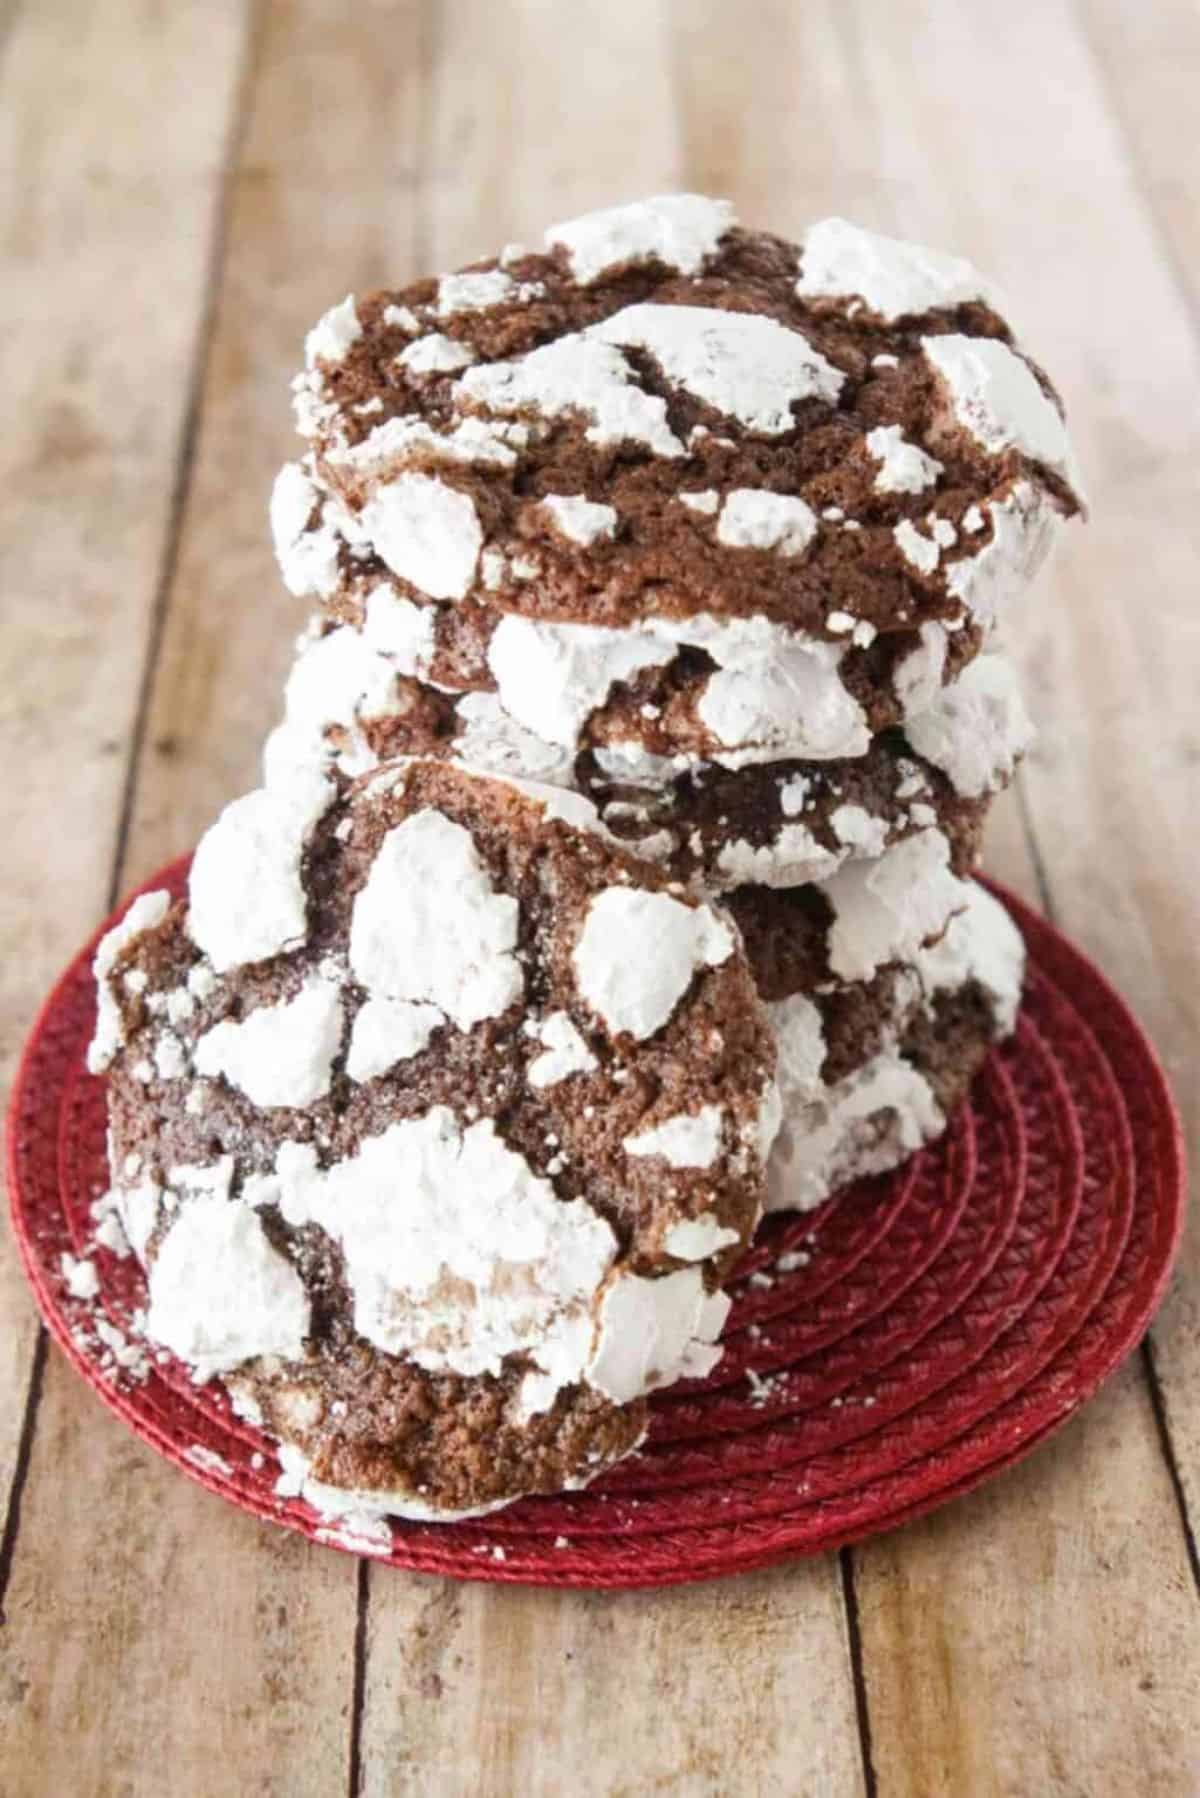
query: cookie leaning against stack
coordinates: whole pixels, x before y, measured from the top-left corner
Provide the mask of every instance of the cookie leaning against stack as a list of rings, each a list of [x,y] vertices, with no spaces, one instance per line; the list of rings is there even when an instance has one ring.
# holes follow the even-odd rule
[[[1006,597],[1035,573],[1059,522],[1081,508],[1059,406],[969,265],[827,220],[795,245],[738,229],[726,204],[684,194],[593,215],[547,233],[546,247],[336,308],[312,331],[295,397],[308,455],[279,476],[270,512],[286,584],[315,603],[264,758],[265,787],[228,808],[197,850],[187,908],[143,898],[99,948],[96,1069],[108,1068],[114,1202],[150,1282],[147,1332],[274,1431],[289,1475],[316,1505],[446,1518],[585,1483],[642,1439],[646,1392],[713,1365],[727,1303],[719,1289],[765,1208],[808,1208],[853,1176],[892,1166],[943,1128],[991,1042],[1013,1028],[1022,977],[1021,943],[1003,910],[968,880],[990,799],[1009,781],[1030,730],[995,628]]]
[[[774,1043],[734,925],[706,904],[669,893],[661,876],[570,819],[588,804],[551,791],[539,799],[442,764],[413,762],[367,775],[340,795],[320,776],[257,792],[230,805],[196,850],[187,907],[156,893],[139,900],[97,953],[102,1002],[92,1068],[107,1068],[115,1210],[149,1274],[147,1331],[203,1379],[222,1375],[239,1406],[282,1440],[314,1499],[421,1516],[460,1515],[587,1481],[642,1439],[647,1391],[712,1367],[728,1304],[719,1287],[761,1216],[766,1158],[779,1125]]]

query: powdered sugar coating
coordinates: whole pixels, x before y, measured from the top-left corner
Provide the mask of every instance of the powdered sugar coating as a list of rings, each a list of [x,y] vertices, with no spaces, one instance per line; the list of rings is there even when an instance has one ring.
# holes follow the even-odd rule
[[[464,402],[507,417],[527,412],[553,418],[578,411],[590,419],[587,440],[601,447],[629,441],[643,444],[657,455],[669,458],[684,455],[684,446],[669,428],[665,401],[637,387],[629,364],[616,348],[592,335],[571,334],[534,350],[518,360],[467,370],[456,389]]]
[[[718,965],[733,952],[735,940],[731,927],[709,906],[688,906],[666,894],[611,886],[593,899],[572,958],[581,995],[611,1031],[648,1039],[667,1022],[699,968]]]
[[[883,853],[886,846],[888,831],[884,820],[869,813],[863,807],[844,803],[830,814],[830,825],[841,843],[861,856],[875,857]]]
[[[948,842],[939,830],[923,830],[889,848],[875,861],[847,863],[823,889],[835,915],[829,931],[829,964],[834,973],[846,980],[869,980],[881,965],[892,960],[910,960],[925,942],[942,931],[952,914],[964,904],[965,884],[950,872]]]
[[[467,494],[428,475],[409,472],[377,488],[361,513],[361,526],[388,567],[423,592],[436,599],[462,599],[472,584],[484,537],[472,498]]]
[[[915,988],[906,981],[901,1002],[885,1025],[878,1048],[863,1064],[832,1084],[822,1079],[823,1059],[816,1008],[800,995],[769,1008],[779,1047],[779,1078],[784,1100],[784,1122],[769,1165],[767,1210],[806,1210],[820,1203],[845,1181],[891,1169],[944,1129],[947,1118],[933,1085],[908,1051],[908,1018],[925,1013],[936,1003],[982,988],[991,1014],[987,1024],[972,1023],[976,1064],[987,1041],[1009,1036],[1015,1025],[1025,965],[1023,940],[1006,911],[982,887],[964,882],[960,908],[937,944],[916,951],[911,970]]]
[[[785,817],[794,817],[804,810],[811,784],[805,776],[796,774],[788,777],[779,787],[779,797],[780,809]]]
[[[315,638],[302,638],[286,684],[284,718],[264,746],[264,779],[269,787],[285,782],[298,770],[320,771],[335,763],[345,773],[359,773],[376,764],[363,727],[396,716],[401,703],[397,677],[425,675],[433,641],[432,608],[420,607],[380,585],[367,596],[362,631],[343,626]]]
[[[464,695],[457,703],[458,734],[454,743],[456,759],[464,766],[507,778],[550,784],[569,784],[572,778],[572,755],[564,745],[548,742],[510,717],[497,694],[481,692]]]
[[[500,1013],[522,996],[523,973],[513,954],[517,942],[518,902],[508,894],[496,892],[468,830],[439,813],[429,809],[416,813],[389,831],[372,863],[368,879],[354,902],[349,946],[350,966],[355,976],[373,996],[424,1002],[439,1006],[461,1030]]]
[[[806,1096],[815,1090],[820,1081],[826,1055],[826,1046],[822,1014],[812,999],[802,992],[769,1005],[768,1010],[778,1049],[777,1080],[785,1107],[798,1094]]]
[[[293,768],[320,769],[335,753],[325,738],[330,727],[338,727],[350,736],[354,750],[359,726],[364,720],[385,715],[395,707],[397,665],[371,648],[365,634],[343,627],[302,647],[285,685],[285,712],[281,730],[270,739],[264,755],[264,773],[269,786],[286,779]]]
[[[100,1283],[94,1263],[86,1257],[78,1259],[65,1252],[60,1255],[60,1268],[67,1290],[71,1297],[84,1301],[94,1299],[100,1291]]]
[[[123,1040],[120,1008],[110,986],[108,977],[121,951],[141,934],[161,922],[170,906],[170,895],[163,889],[138,896],[130,905],[121,920],[102,937],[94,955],[92,969],[96,983],[97,1019],[94,1034],[88,1050],[87,1063],[90,1072],[97,1075],[106,1069]]]
[[[986,501],[986,511],[992,527],[991,539],[972,557],[960,557],[946,571],[947,592],[962,601],[976,620],[988,629],[996,622],[1001,605],[1008,603],[1012,595],[1030,584],[1046,560],[1059,527],[1059,519],[1042,494],[1027,481],[1017,481],[1003,501]]]
[[[182,1205],[150,1264],[146,1335],[187,1362],[200,1382],[261,1356],[299,1357],[310,1322],[309,1298],[295,1269],[269,1241],[258,1215],[245,1205],[214,1192],[198,1192]]]
[[[931,619],[920,627],[917,643],[898,664],[893,675],[894,689],[906,719],[926,711],[935,703],[942,688],[948,650],[948,638],[945,626]]]
[[[618,514],[614,507],[589,501],[583,495],[549,495],[541,503],[560,533],[572,542],[585,546],[613,537],[618,521]]]
[[[863,709],[837,675],[843,652],[839,645],[790,640],[787,633],[777,632],[774,652],[721,666],[709,678],[696,712],[722,748],[714,752],[713,759],[730,768],[752,761],[794,758],[828,759],[865,753],[871,736]]]
[[[677,1168],[706,1168],[712,1165],[719,1151],[723,1129],[723,1118],[719,1106],[707,1105],[694,1114],[680,1114],[626,1137],[623,1146],[627,1154],[635,1156],[658,1156]]]
[[[967,260],[859,227],[835,216],[811,225],[802,238],[801,269],[795,292],[804,298],[861,298],[874,313],[887,321],[937,308],[950,308],[974,300],[996,301],[995,291]]]
[[[737,1232],[721,1226],[714,1217],[704,1216],[694,1219],[683,1219],[671,1225],[664,1235],[663,1244],[668,1253],[680,1260],[699,1261],[706,1259],[737,1241]]]
[[[761,618],[720,620],[704,614],[687,620],[657,619],[620,631],[578,624],[560,624],[508,615],[501,620],[489,642],[488,661],[504,711],[542,741],[575,750],[588,717],[605,702],[613,686],[645,668],[669,664],[682,646],[702,648],[719,666],[708,678],[697,705],[697,718],[712,733],[717,746],[713,758],[733,767],[743,760],[773,760],[791,756],[823,759],[864,753],[870,736],[863,710],[839,678],[844,646],[803,637]]]
[[[304,940],[306,933],[306,901],[301,879],[301,861],[309,834],[334,798],[334,786],[320,774],[302,771],[275,787],[259,790],[230,803],[199,843],[189,873],[188,932],[218,972],[263,959]]]
[[[380,584],[366,596],[362,635],[368,646],[391,660],[397,672],[415,677],[426,674],[434,652],[435,633],[433,608],[419,606],[395,593],[386,584]]]
[[[346,1073],[351,1080],[361,1082],[387,1073],[400,1062],[410,1059],[425,1049],[434,1031],[445,1022],[444,1014],[434,1005],[406,1000],[376,997],[366,1000],[355,1016],[346,1063]]]
[[[1026,959],[1023,938],[1007,911],[985,888],[975,882],[967,883],[962,909],[952,920],[939,942],[920,951],[914,961],[928,994],[951,992],[970,980],[984,987],[991,1000],[996,1034],[1002,1037],[1011,1034],[1015,1027],[1024,978]]]
[[[929,576],[936,570],[940,557],[940,547],[935,538],[924,535],[909,519],[903,519],[894,527],[893,536],[905,559],[922,575]]]
[[[867,449],[880,465],[875,481],[875,490],[881,493],[904,492],[918,493],[935,484],[944,465],[907,439],[900,426],[880,426],[867,433],[865,440]]]
[[[667,379],[752,432],[775,436],[794,427],[793,404],[814,396],[833,403],[842,387],[843,375],[801,334],[763,316],[700,307],[644,304],[627,307],[591,328],[590,335],[606,343],[643,350],[655,358]]]
[[[499,1374],[505,1355],[524,1350],[562,1385],[581,1378],[592,1342],[590,1304],[617,1252],[610,1226],[581,1200],[565,1201],[499,1138],[491,1119],[463,1127],[445,1106],[365,1140],[358,1154],[322,1171],[310,1148],[286,1144],[277,1157],[281,1213],[292,1224],[316,1223],[341,1245],[354,1301],[354,1322],[359,1334],[391,1354],[404,1354],[429,1371]],[[406,1193],[402,1207],[393,1200],[397,1189]]]
[[[816,516],[808,505],[798,497],[753,489],[736,489],[726,497],[717,522],[717,540],[728,547],[774,550],[787,557],[802,554],[818,529]]]
[[[508,615],[502,620],[489,641],[488,662],[504,711],[541,740],[574,750],[587,717],[605,701],[612,686],[641,669],[671,660],[676,646],[644,633],[624,632],[582,625],[556,624]]]
[[[548,228],[544,239],[549,248],[560,246],[566,250],[572,274],[584,286],[613,270],[653,260],[686,274],[694,274],[736,220],[730,203],[687,193],[655,196],[643,201],[596,211]]]
[[[323,495],[301,466],[292,462],[281,469],[273,486],[270,504],[270,524],[277,562],[289,591],[298,597],[314,596],[326,599],[337,591],[341,540],[336,528],[323,522],[313,530],[308,523],[313,512],[323,504]]]
[[[460,340],[434,332],[416,339],[400,354],[399,361],[411,374],[436,374],[460,371],[477,360],[475,352]]]
[[[194,1058],[197,1073],[227,1079],[259,1107],[303,1107],[328,1093],[333,1062],[340,1049],[343,1025],[342,993],[338,984],[317,973],[308,979],[294,998],[274,1006],[262,1006],[239,1021],[223,1020],[198,1038]]]
[[[544,1018],[534,1029],[535,1036],[544,1046],[544,1051],[528,1066],[527,1077],[531,1087],[542,1088],[556,1084],[575,1073],[594,1071],[599,1065],[579,1031],[565,1011],[557,1011]]]
[[[119,1219],[130,1247],[139,1261],[145,1262],[149,1240],[157,1224],[163,1193],[160,1185],[148,1179],[131,1183],[114,1184],[113,1194]]]
[[[973,797],[997,791],[1010,780],[1017,762],[1031,744],[1034,730],[1024,706],[1014,668],[1004,657],[992,654],[979,657],[966,668],[957,680],[942,690],[936,706],[907,722],[906,737],[914,750],[943,771],[959,793]]]
[[[401,467],[417,457],[458,466],[511,468],[518,459],[512,440],[520,441],[517,427],[492,424],[477,418],[464,418],[448,431],[434,429],[420,417],[393,417],[373,429],[360,443],[331,447],[326,459],[332,465],[358,474],[385,471]]]
[[[1078,468],[1061,414],[1038,382],[1028,364],[1017,353],[999,340],[953,334],[922,338],[920,347],[945,384],[955,417],[985,449],[996,455],[1014,447],[1053,470],[1079,494],[1083,492]]]
[[[589,1381],[620,1404],[685,1377],[703,1377],[718,1363],[722,1350],[715,1345],[732,1303],[725,1293],[708,1294],[699,1268],[688,1268],[653,1280],[627,1275],[611,1282],[601,1303],[597,1344],[588,1369]]]
[[[945,1120],[928,1080],[890,1047],[833,1087],[808,1091],[798,1088],[784,1091],[784,1122],[770,1163],[767,1210],[808,1210],[819,1204],[849,1178],[885,1171],[913,1152],[942,1128]]]
[[[348,295],[344,300],[327,311],[306,337],[305,349],[306,365],[311,369],[319,362],[335,364],[341,361],[349,349],[361,336],[362,330],[353,295]]]
[[[701,515],[713,515],[717,513],[721,502],[719,492],[714,488],[682,492],[677,495],[679,503],[688,509]]]
[[[439,282],[436,309],[440,318],[445,318],[464,312],[485,310],[502,303],[515,291],[515,284],[510,276],[500,270],[483,270],[443,276]]]
[[[715,864],[726,886],[753,885],[789,887],[825,880],[837,869],[844,857],[821,844],[809,828],[798,824],[784,824],[766,844],[754,845],[744,839],[733,838],[722,845]]]

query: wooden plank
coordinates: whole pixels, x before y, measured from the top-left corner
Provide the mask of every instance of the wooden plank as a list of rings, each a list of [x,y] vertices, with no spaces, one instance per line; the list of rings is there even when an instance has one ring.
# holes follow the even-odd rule
[[[1155,579],[1155,627],[1146,645],[1129,621],[1121,647],[1136,649],[1136,703],[1125,725],[1124,747],[1137,750],[1153,809],[1147,818],[1139,807],[1136,769],[1120,769],[1120,809],[1112,822],[1131,851],[1126,860],[1139,896],[1131,936],[1139,957],[1153,964],[1152,1008],[1145,1013],[1181,1098],[1194,1167],[1200,1135],[1200,1096],[1196,1074],[1200,1024],[1196,987],[1195,883],[1200,866],[1192,829],[1197,749],[1192,715],[1200,644],[1191,597],[1200,538],[1195,508],[1197,359],[1196,337],[1200,330],[1200,134],[1196,130],[1195,93],[1200,67],[1200,11],[1174,0],[1147,7],[1106,0],[1084,0],[1081,12],[1111,107],[1119,120],[1132,174],[1194,327],[1186,387],[1172,395],[1164,454],[1179,436],[1179,463],[1166,463],[1168,521],[1161,551],[1150,491],[1140,509],[1143,535],[1152,531],[1163,564]],[[1174,1458],[1186,1499],[1197,1579],[1196,1538],[1200,1531],[1200,1257],[1192,1231],[1185,1267],[1153,1332],[1153,1356]],[[1110,705],[1122,682],[1116,644],[1106,694]]]
[[[372,1568],[362,1727],[363,1791],[368,1794],[564,1793],[718,1792],[859,1794],[863,1783],[838,1563],[831,1559],[786,1572],[684,1591],[621,1595],[543,1592],[400,1579]],[[547,222],[619,196],[659,190],[696,177],[677,161],[680,125],[672,105],[670,56],[660,7],[588,1],[562,30],[562,12],[544,4],[452,4],[440,10],[428,152],[436,180],[430,266],[449,264],[513,237],[534,240]],[[714,67],[736,71],[727,18]],[[587,44],[586,99],[579,84],[579,45]]]
[[[448,0],[437,12],[426,98],[430,213],[423,249],[425,273],[495,252],[508,240],[540,245],[542,231],[551,223],[591,208],[679,185],[680,174],[665,0],[581,0],[571,8],[569,24],[556,0],[509,0],[501,7],[484,0]]]
[[[4,43],[0,79],[0,281],[5,295],[0,360],[7,423],[0,443],[0,489],[6,497],[0,568],[4,626],[0,634],[0,753],[5,772],[6,840],[21,847],[7,863],[0,898],[0,964],[3,968],[2,1077],[6,1088],[17,1052],[46,986],[105,909],[124,780],[160,563],[172,523],[172,499],[228,116],[240,55],[241,5],[158,7],[52,0],[23,10]],[[28,1393],[36,1324],[6,1231],[0,1234],[0,1516],[7,1504]]]
[[[1048,589],[1023,613],[1023,657],[1044,736],[1027,769],[1026,792],[1051,895],[1062,919],[1123,987],[1185,1079],[1182,1097],[1194,1106],[1196,946],[1186,920],[1198,870],[1183,820],[1193,778],[1188,747],[1197,645],[1184,569],[1194,566],[1194,527],[1183,489],[1197,449],[1197,349],[1073,18],[1062,5],[1036,8],[1039,66],[1055,70],[1054,82],[1029,85],[1026,41],[1011,20],[980,4],[907,15],[857,8],[861,69],[879,120],[877,151],[895,186],[894,229],[967,248],[1017,295],[1028,340],[1043,351],[1064,388],[1093,489],[1095,521],[1065,546]],[[868,1697],[880,1792],[1150,1791],[1191,1789],[1200,1670],[1186,1544],[1141,1365],[1137,1361],[1061,1439],[985,1495],[855,1557]],[[1187,1269],[1159,1339],[1165,1364],[1185,1361],[1196,1275]]]
[[[1141,195],[1173,261],[1176,278],[1187,291],[1195,315],[1200,316],[1200,213],[1195,202],[1200,177],[1200,135],[1196,131],[1195,94],[1200,68],[1200,12],[1187,0],[1157,0],[1154,6],[1139,5],[1137,0],[1079,0],[1078,13],[1104,82],[1108,101],[1123,133]]]
[[[1172,1508],[1165,1468],[1145,1451],[1147,1398],[1134,1361],[1061,1435],[1001,1480],[929,1519],[858,1551],[858,1595],[880,1798],[1026,1798],[1193,1793],[1196,1789],[1196,1720],[1200,1712],[1193,1595],[1175,1536],[1164,1523]]]
[[[281,712],[281,689],[293,642],[309,614],[282,586],[271,550],[266,506],[277,467],[303,447],[292,431],[289,387],[308,327],[343,294],[411,275],[428,205],[419,173],[425,24],[421,0],[386,0],[372,9],[372,31],[364,30],[361,15],[330,0],[273,6],[264,31],[246,141],[231,195],[226,272],[218,299],[195,461],[135,789],[125,882],[129,883],[190,848],[224,802],[256,783],[262,738]]]
[[[30,1768],[30,1792],[70,1790],[81,1763],[101,1769],[94,1790],[138,1794],[260,1791],[298,1798],[344,1790],[349,1772],[358,1573],[354,1563],[244,1518],[180,1477],[103,1416],[66,1368],[51,1360],[24,1498],[10,1593],[5,1691],[23,1694],[10,1734],[14,1765]],[[221,803],[253,779],[259,737],[278,709],[277,679],[301,616],[282,590],[270,557],[265,514],[271,474],[290,447],[287,383],[306,325],[350,283],[369,284],[408,256],[420,196],[414,181],[420,6],[374,7],[371,32],[338,5],[275,8],[260,34],[249,124],[227,208],[227,256],[202,387],[194,461],[139,760],[123,885],[189,844]],[[382,63],[374,30],[385,32],[390,54]]]
[[[721,1583],[659,1592],[604,1594],[455,1586],[445,1581],[396,1579],[375,1568],[368,1640],[368,1736],[364,1736],[364,1798],[471,1798],[477,1793],[542,1798],[638,1798],[650,1791],[696,1798],[703,1794],[814,1794],[834,1798],[863,1792],[845,1634],[829,1625],[829,1583],[836,1561],[829,1559]]]
[[[48,1366],[0,1648],[0,1730],[5,1798],[163,1798],[209,1798],[209,1794],[262,1793],[271,1798],[322,1798],[345,1789],[353,1672],[354,1572],[352,1564],[272,1526],[256,1524],[192,1483],[133,1438],[55,1355]]]

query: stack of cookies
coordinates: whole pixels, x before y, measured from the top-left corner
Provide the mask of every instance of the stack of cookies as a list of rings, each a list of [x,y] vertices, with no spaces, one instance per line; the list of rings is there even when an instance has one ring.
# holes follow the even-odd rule
[[[444,1518],[584,1483],[642,1439],[646,1393],[716,1362],[726,1278],[764,1210],[811,1208],[848,1180],[892,1166],[941,1131],[992,1042],[1013,1028],[1022,975],[1021,943],[1003,911],[969,879],[987,810],[1026,747],[1030,727],[996,627],[1082,500],[1054,390],[1014,342],[988,286],[967,263],[828,219],[795,244],[738,228],[728,204],[681,194],[587,216],[467,271],[335,306],[310,333],[294,396],[307,454],[277,479],[270,517],[286,586],[312,607],[265,757],[264,788],[229,807],[198,849],[186,907],[150,894],[100,946],[96,1068],[109,1068],[115,1204],[150,1278],[149,1333],[269,1426],[313,1502]]]

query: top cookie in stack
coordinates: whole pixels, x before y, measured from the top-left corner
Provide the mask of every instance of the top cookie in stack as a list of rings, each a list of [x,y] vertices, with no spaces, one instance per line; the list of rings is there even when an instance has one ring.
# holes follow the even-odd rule
[[[310,455],[281,474],[272,504],[276,541],[287,584],[387,657],[395,675],[413,682],[392,748],[427,747],[420,735],[459,738],[561,780],[581,750],[630,775],[708,765],[730,770],[788,759],[861,758],[875,734],[924,711],[985,644],[1003,600],[1038,568],[1059,520],[1081,509],[1078,478],[1053,388],[1014,343],[988,285],[965,263],[827,220],[796,245],[736,227],[728,204],[683,194],[604,212],[552,229],[540,255],[509,247],[495,262],[335,307],[310,334],[295,398]]]

